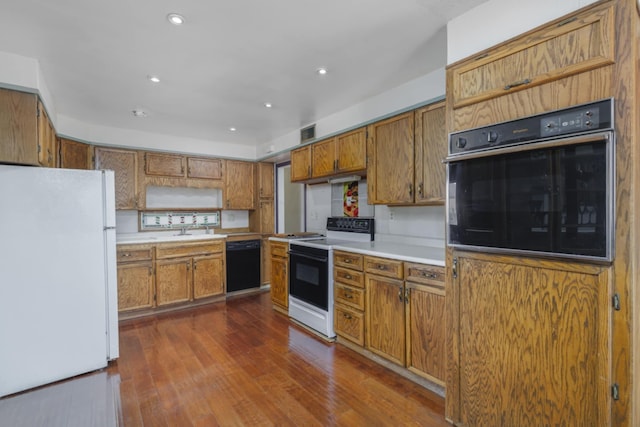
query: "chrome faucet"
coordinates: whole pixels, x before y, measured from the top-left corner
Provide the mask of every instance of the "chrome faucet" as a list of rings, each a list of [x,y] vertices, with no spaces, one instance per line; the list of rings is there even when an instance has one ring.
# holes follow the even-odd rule
[[[205,234],[211,234],[211,230],[210,230],[208,225],[205,225]]]
[[[180,235],[187,235],[186,228],[187,227],[182,227],[180,233]]]

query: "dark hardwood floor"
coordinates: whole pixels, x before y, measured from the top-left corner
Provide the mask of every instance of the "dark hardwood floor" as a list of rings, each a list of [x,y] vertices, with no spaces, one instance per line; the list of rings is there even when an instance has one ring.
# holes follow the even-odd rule
[[[441,397],[338,344],[327,343],[294,325],[285,317],[272,310],[268,292],[193,309],[123,322],[120,326],[120,359],[106,370],[109,377],[119,377],[120,422],[126,426],[362,426],[391,425],[450,426],[444,419],[444,402]]]

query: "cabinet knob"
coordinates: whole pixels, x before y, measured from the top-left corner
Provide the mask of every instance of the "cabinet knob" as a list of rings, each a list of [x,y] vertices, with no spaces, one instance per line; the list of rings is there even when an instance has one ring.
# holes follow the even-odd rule
[[[351,259],[344,259],[343,261],[346,263],[351,263]]]
[[[345,274],[345,279],[350,280],[352,279],[352,276],[349,274]]]
[[[351,320],[352,318],[352,316],[351,315],[347,313],[343,313],[343,315],[346,319]]]

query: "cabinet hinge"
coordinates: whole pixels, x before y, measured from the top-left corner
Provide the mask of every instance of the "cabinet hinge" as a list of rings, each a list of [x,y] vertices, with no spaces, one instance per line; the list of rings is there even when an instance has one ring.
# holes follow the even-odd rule
[[[453,259],[452,271],[452,275],[455,280],[458,277],[457,274],[458,259],[456,258]]]
[[[612,298],[612,304],[613,308],[617,311],[620,311],[621,309],[620,301],[620,297],[618,293],[615,293]]]
[[[619,400],[620,396],[619,395],[619,385],[616,383],[615,382],[612,386],[612,392],[611,392],[613,400]]]
[[[39,107],[37,109],[37,117],[38,119],[41,115],[41,111]]]

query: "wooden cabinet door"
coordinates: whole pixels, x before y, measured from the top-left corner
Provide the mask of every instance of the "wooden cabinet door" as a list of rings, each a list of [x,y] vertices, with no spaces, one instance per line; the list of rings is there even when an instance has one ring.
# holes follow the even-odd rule
[[[291,151],[291,169],[290,178],[291,182],[302,181],[311,178],[311,144]]]
[[[150,261],[139,263],[119,263],[117,268],[118,288],[118,311],[126,311],[147,308],[152,308],[154,305],[153,266]]]
[[[255,185],[254,176],[254,163],[242,161],[238,161],[226,160],[225,205],[223,206],[227,209],[238,209],[249,210],[255,208],[254,195],[254,189]]]
[[[46,111],[41,101],[38,101],[38,108],[37,112],[38,118],[37,122],[38,130],[38,159],[41,166],[52,168],[56,166],[56,140],[55,131]]]
[[[270,234],[274,233],[275,222],[274,205],[273,200],[260,200],[259,203],[260,224],[260,228],[259,232],[265,234]]]
[[[193,257],[193,289],[194,299],[203,298],[216,295],[224,294],[225,290],[225,270],[223,262],[223,256],[221,253],[197,257]]]
[[[339,135],[335,138],[336,152],[336,169],[338,173],[349,172],[356,172],[366,170],[367,151],[366,128],[362,128]]]
[[[224,178],[224,159],[217,159],[197,158],[189,157],[187,160],[187,176],[190,178],[221,180]]]
[[[21,92],[0,88],[0,162],[30,165],[39,165],[38,151],[37,98],[36,94]]]
[[[368,203],[383,204],[411,204],[414,200],[414,111],[384,120],[370,125],[368,129],[368,148],[369,162],[367,171],[368,193]]]
[[[415,183],[416,187],[415,202],[422,204],[444,204],[445,198],[445,189],[446,169],[443,160],[447,155],[448,149],[448,143],[445,125],[445,104],[442,102],[419,109],[415,113]]]
[[[450,312],[459,314],[451,323],[454,339],[452,348],[458,348],[458,356],[454,355],[450,379],[459,374],[459,385],[455,380],[447,381],[447,395],[459,401],[460,425],[508,425],[512,426],[543,425],[605,426],[610,425],[612,379],[610,354],[611,314],[610,285],[606,268],[602,266],[455,253],[454,260],[457,264],[457,278],[450,287],[456,294]]]
[[[261,284],[264,285],[270,283],[271,273],[271,267],[270,246],[270,242],[268,238],[262,238],[261,241]]]
[[[155,153],[145,153],[144,157],[145,161],[144,169],[146,175],[177,177],[185,177],[185,157],[178,155]]]
[[[191,266],[192,262],[191,258],[175,258],[177,259],[159,260],[156,261],[156,295],[157,305],[160,306],[192,300],[192,275]]]
[[[60,168],[75,169],[91,169],[91,158],[90,151],[91,147],[90,145],[70,140],[64,138],[60,138],[60,156],[59,160],[60,164]]]
[[[275,194],[274,188],[274,167],[273,163],[258,163],[258,188],[259,194],[257,195],[261,198],[273,198]]]
[[[286,309],[288,306],[288,258],[272,257],[271,260],[271,299],[274,304]]]
[[[406,282],[407,303],[406,320],[407,357],[406,364],[408,369],[444,387],[446,358],[445,325],[445,294],[443,288],[423,285],[411,282]]]
[[[99,170],[104,169],[113,170],[115,177],[115,187],[116,209],[138,209],[137,184],[137,153],[134,151],[96,147],[95,150],[95,169]]]
[[[404,284],[402,280],[393,279],[367,274],[365,278],[366,288],[366,308],[365,312],[366,326],[366,348],[375,353],[403,367],[405,363],[405,319]]]
[[[335,159],[336,161],[335,139],[331,138],[323,141],[317,142],[311,145],[311,154],[312,178],[329,176],[334,174],[336,170],[336,166]]]

